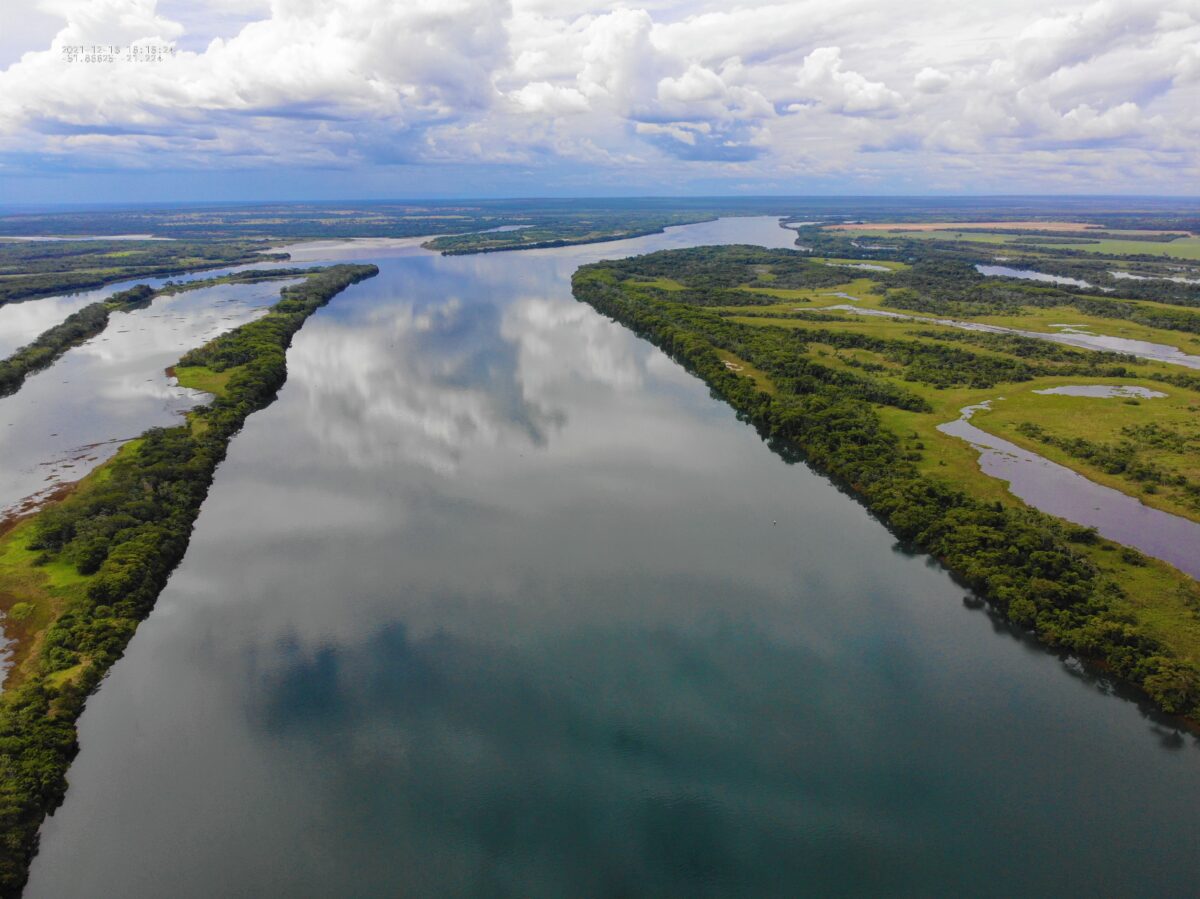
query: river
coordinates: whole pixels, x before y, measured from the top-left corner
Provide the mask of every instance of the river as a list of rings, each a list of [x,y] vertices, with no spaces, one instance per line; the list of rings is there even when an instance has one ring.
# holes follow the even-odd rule
[[[290,377],[275,405],[251,417],[219,471],[185,558],[153,611],[84,713],[65,805],[45,824],[29,897],[276,895],[545,896],[1191,894],[1200,875],[1200,758],[1195,741],[991,619],[936,564],[901,551],[883,526],[824,478],[775,456],[733,412],[658,351],[571,297],[570,275],[580,263],[670,247],[729,242],[790,246],[795,234],[768,218],[693,224],[627,242],[444,258],[410,245],[321,249],[324,258],[373,260],[381,275],[350,288],[305,324],[289,354]]]
[[[55,364],[30,376],[16,393],[0,400],[0,517],[29,507],[64,483],[73,481],[115,453],[120,443],[151,427],[175,424],[184,411],[207,399],[209,395],[179,387],[164,373],[184,352],[254,317],[278,299],[281,288],[295,280],[289,279],[247,284],[221,284],[158,297],[144,308],[112,313],[105,331],[68,351]],[[58,297],[16,305],[61,307]]]
[[[146,277],[115,282],[101,287],[58,295],[6,303],[0,306],[0,359],[5,358],[18,348],[31,342],[45,330],[60,323],[69,315],[92,303],[106,299],[115,293],[142,284],[157,288],[161,287],[168,281],[179,283],[210,279],[245,270],[292,267],[293,262],[265,259],[260,262],[253,262],[215,269],[201,270],[160,277]],[[239,285],[226,285],[234,289]]]

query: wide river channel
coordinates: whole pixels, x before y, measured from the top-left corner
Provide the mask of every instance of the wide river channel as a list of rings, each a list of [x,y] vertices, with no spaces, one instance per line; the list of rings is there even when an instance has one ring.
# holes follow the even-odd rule
[[[727,219],[627,241],[549,250],[440,258],[411,245],[319,245],[294,254],[297,262],[362,259],[380,264],[380,276],[352,287],[306,323],[289,353],[290,378],[274,406],[251,417],[218,473],[183,564],[80,720],[81,746],[64,806],[45,824],[28,897],[403,896],[1192,895],[1200,878],[1200,754],[1196,742],[1098,680],[998,624],[936,564],[908,553],[855,501],[803,466],[786,464],[702,384],[643,341],[571,298],[570,275],[580,263],[670,247],[734,242],[789,247],[796,236],[770,219]]]

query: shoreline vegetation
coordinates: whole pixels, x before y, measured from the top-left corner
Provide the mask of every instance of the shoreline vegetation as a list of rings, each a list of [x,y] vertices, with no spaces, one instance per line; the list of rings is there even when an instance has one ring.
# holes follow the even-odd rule
[[[0,896],[18,896],[26,881],[42,819],[61,804],[67,787],[66,772],[78,749],[76,723],[86,700],[121,655],[141,620],[147,616],[187,548],[191,530],[229,443],[251,414],[271,404],[287,377],[286,350],[306,319],[344,289],[379,272],[374,265],[337,265],[307,272],[304,282],[282,288],[280,300],[262,317],[234,329],[185,354],[174,369],[181,385],[213,392],[213,401],[190,411],[182,425],[148,430],[79,482],[62,499],[16,522],[0,538],[0,600],[7,637],[16,643],[0,700]]]
[[[1096,534],[1028,507],[979,470],[972,447],[936,433],[936,424],[975,396],[995,394],[999,384],[1052,384],[1064,377],[1167,379],[1162,366],[1131,365],[1128,358],[1014,341],[988,340],[977,346],[936,331],[923,332],[885,320],[866,322],[839,315],[792,310],[791,317],[769,317],[827,294],[831,267],[794,252],[747,247],[711,247],[663,252],[582,266],[573,277],[574,296],[662,349],[761,431],[771,448],[790,460],[799,458],[846,486],[902,541],[932,555],[1010,621],[1036,634],[1042,642],[1086,659],[1139,688],[1157,707],[1194,725],[1200,715],[1200,587],[1188,576]],[[883,277],[904,286],[915,281],[906,265]],[[865,299],[869,285],[860,280],[852,288]],[[1176,376],[1194,389],[1191,376]]]
[[[62,322],[46,330],[30,343],[18,349],[0,363],[0,399],[17,393],[28,377],[51,366],[69,350],[103,333],[107,326],[112,312],[125,312],[147,307],[155,298],[227,283],[252,283],[304,275],[314,270],[294,268],[246,271],[209,279],[168,284],[157,290],[143,284],[115,293],[107,299],[93,303],[71,314]]]

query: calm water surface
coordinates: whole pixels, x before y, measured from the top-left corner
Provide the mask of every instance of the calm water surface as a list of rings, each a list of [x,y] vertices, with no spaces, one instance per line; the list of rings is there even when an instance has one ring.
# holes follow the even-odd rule
[[[1113,385],[1089,384],[1087,385],[1067,385],[1050,388],[1033,390],[1033,394],[1046,395],[1059,395],[1089,398],[1140,398],[1144,399],[1165,398],[1168,394],[1142,386],[1119,384]]]
[[[56,364],[29,377],[17,393],[0,399],[0,515],[21,507],[21,503],[80,477],[115,452],[121,443],[151,427],[176,424],[181,413],[208,398],[206,394],[181,388],[164,373],[184,352],[250,319],[277,300],[282,287],[295,281],[284,280],[250,284],[224,284],[157,298],[148,306],[128,312],[113,312],[105,332],[66,352]]]
[[[979,466],[984,473],[1006,482],[1011,493],[1035,508],[1075,523],[1094,528],[1104,537],[1138,549],[1153,557],[1163,560],[1195,578],[1200,578],[1200,523],[1143,504],[1138,498],[1090,480],[1071,469],[975,426],[971,421],[974,413],[990,408],[992,401],[962,408],[959,419],[938,426],[939,431],[967,441],[980,453]],[[1035,393],[1065,393],[1072,388],[1059,388]],[[1077,396],[1101,396],[1105,394],[1075,392]],[[1088,389],[1080,384],[1075,391]]]
[[[327,252],[380,262],[381,275],[349,289],[307,323],[289,354],[290,378],[275,406],[252,417],[221,468],[182,566],[81,720],[81,746],[66,803],[46,825],[28,894],[33,897],[810,895],[1078,893],[1188,895],[1200,876],[1200,757],[1196,745],[963,603],[963,590],[923,558],[907,556],[861,507],[801,465],[787,466],[702,385],[645,343],[571,299],[568,278],[579,263],[664,247],[734,241],[789,246],[793,233],[753,218],[687,226],[656,236],[589,247],[440,258],[408,246]]]
[[[304,263],[287,260],[266,260],[235,266],[184,273],[161,277],[147,277],[115,282],[98,288],[0,305],[0,358],[6,357],[19,348],[29,343],[49,328],[60,323],[69,315],[92,303],[108,298],[114,293],[142,283],[157,288],[169,281],[178,283],[209,279],[244,270],[300,266]],[[166,241],[173,238],[154,238]],[[239,285],[228,285],[233,289]]]
[[[1149,276],[1123,271],[1113,270],[1108,272],[1112,277],[1117,279],[1138,280],[1160,280],[1178,283],[1193,284],[1200,284],[1200,279],[1184,277],[1185,276]]]
[[[974,267],[979,273],[988,276],[995,276],[1006,277],[1088,288],[1094,286],[1085,280],[1062,276],[1058,276],[1034,270],[1020,269],[1004,266],[978,264]]]

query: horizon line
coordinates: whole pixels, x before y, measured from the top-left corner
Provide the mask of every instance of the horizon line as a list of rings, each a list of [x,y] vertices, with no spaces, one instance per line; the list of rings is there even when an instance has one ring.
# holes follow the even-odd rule
[[[0,211],[20,211],[43,208],[92,210],[142,208],[165,208],[185,206],[219,207],[234,206],[361,204],[367,205],[392,204],[503,203],[509,202],[632,201],[812,201],[865,200],[883,201],[926,200],[1151,200],[1177,203],[1200,202],[1200,195],[1099,193],[1095,194],[1063,193],[1002,193],[826,194],[756,194],[643,194],[611,195],[605,194],[549,195],[401,197],[281,198],[244,200],[180,200],[83,202],[73,201],[38,201],[18,203],[0,203]]]

